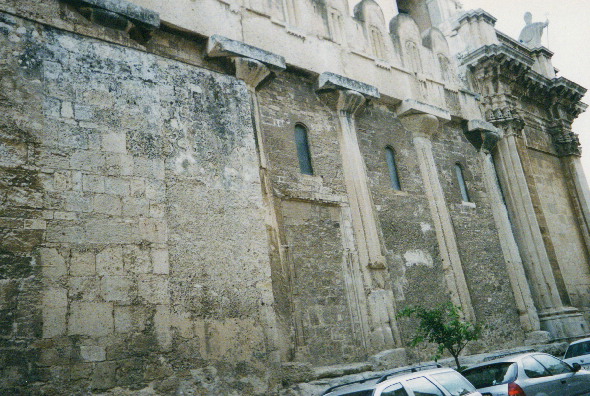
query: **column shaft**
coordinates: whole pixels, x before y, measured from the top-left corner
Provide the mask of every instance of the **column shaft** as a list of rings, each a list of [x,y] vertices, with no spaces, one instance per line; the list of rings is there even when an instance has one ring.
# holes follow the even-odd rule
[[[467,319],[472,321],[476,319],[463,270],[455,235],[454,229],[440,182],[433,155],[431,141],[427,136],[435,132],[433,131],[414,132],[414,144],[416,149],[426,195],[429,202],[431,214],[435,228],[447,286],[453,303],[461,307]],[[438,121],[434,126],[438,127]]]
[[[490,202],[494,218],[498,231],[501,246],[506,263],[509,277],[516,303],[522,328],[527,332],[537,331],[540,330],[540,324],[536,308],[534,304],[529,285],[527,281],[521,257],[512,229],[507,209],[503,201],[502,194],[498,185],[495,167],[491,154],[482,150],[480,153],[480,161],[485,184],[490,198]]]

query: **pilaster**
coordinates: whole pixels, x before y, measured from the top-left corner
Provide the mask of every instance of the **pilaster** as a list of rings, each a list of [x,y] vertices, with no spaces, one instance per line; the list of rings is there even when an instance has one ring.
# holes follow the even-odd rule
[[[259,103],[257,92],[263,81],[271,77],[274,71],[285,69],[284,58],[252,46],[220,36],[215,35],[210,38],[208,44],[208,57],[223,57],[231,59],[235,67],[235,76],[244,82],[250,94],[250,102],[257,152],[259,161],[263,203],[266,210],[265,220],[268,231],[269,249],[277,249],[281,263],[285,261],[285,253],[282,248],[286,244],[282,243],[277,211],[267,166],[267,162],[261,129]],[[264,323],[267,341],[272,363],[278,364],[288,353],[285,343],[281,341],[281,331],[274,307],[274,293],[271,278],[266,285],[260,288],[263,304],[261,308],[261,319]]]
[[[350,292],[354,294],[350,296],[349,301],[358,301],[361,306],[356,308],[368,313],[369,324],[366,336],[370,341],[371,348],[378,350],[389,348],[401,342],[396,322],[391,285],[381,244],[381,234],[368,182],[365,165],[358,141],[355,122],[355,116],[367,100],[380,97],[375,87],[331,73],[323,73],[319,78],[317,92],[327,104],[334,108],[338,115],[340,128],[340,144],[344,175],[354,236],[358,266],[351,269],[351,278],[360,280],[362,284],[357,283]]]
[[[469,140],[475,145],[479,152],[481,166],[485,185],[488,192],[491,206],[495,222],[498,229],[499,238],[507,268],[509,280],[513,291],[521,325],[524,331],[533,335],[539,335],[540,324],[538,315],[527,280],[523,262],[514,236],[507,209],[504,203],[499,185],[492,153],[498,143],[502,138],[502,132],[491,124],[480,120],[470,120],[467,126]]]
[[[441,108],[436,113],[438,117],[429,112],[420,111],[420,106],[412,106],[402,103],[399,109],[400,120],[406,129],[412,132],[424,186],[435,228],[447,286],[453,303],[461,307],[467,319],[474,322],[476,318],[472,304],[470,294],[463,270],[456,238],[455,232],[439,178],[432,150],[431,137],[439,131],[439,119],[446,121],[450,120],[450,116],[443,118],[444,112]]]

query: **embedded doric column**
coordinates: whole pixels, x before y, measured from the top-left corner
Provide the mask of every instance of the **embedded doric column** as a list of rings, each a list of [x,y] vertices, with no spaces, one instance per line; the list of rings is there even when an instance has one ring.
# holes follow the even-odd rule
[[[502,136],[502,132],[491,124],[480,120],[470,120],[468,124],[468,132],[471,136],[471,140],[479,151],[480,159],[484,181],[488,194],[504,257],[507,267],[509,278],[519,315],[520,322],[523,330],[538,339],[540,328],[539,318],[534,303],[518,247],[513,232],[509,217],[498,182],[497,176],[492,153]]]
[[[284,70],[286,67],[284,58],[258,48],[220,36],[216,35],[210,37],[207,50],[209,57],[224,57],[229,58],[234,62],[236,77],[244,82],[250,94],[250,101],[257,152],[259,161],[263,203],[266,210],[265,223],[268,231],[269,247],[277,250],[282,262],[284,258],[283,243],[281,243],[275,203],[267,167],[267,160],[263,144],[260,120],[259,102],[257,92],[262,83],[273,74],[273,71]],[[279,363],[288,352],[280,341],[281,337],[278,322],[274,308],[274,299],[271,269],[269,264],[268,282],[257,285],[261,294],[261,318],[264,323],[267,341],[271,359],[275,363]]]
[[[406,129],[412,132],[418,160],[426,194],[435,228],[447,286],[453,303],[461,307],[467,319],[472,321],[476,319],[462,265],[457,244],[455,232],[439,178],[432,150],[431,137],[439,130],[439,119],[450,120],[450,116],[447,111],[415,101],[405,100],[400,106],[398,112],[402,123]]]
[[[575,308],[564,307],[559,291],[533,202],[519,152],[517,139],[524,126],[524,122],[517,118],[511,118],[497,123],[502,126],[504,136],[499,142],[497,148],[497,169],[508,201],[511,206],[510,211],[517,240],[535,304],[537,306],[541,329],[548,331],[556,338],[584,335],[586,323],[583,317]]]
[[[358,281],[349,287],[349,301],[354,301],[360,314],[368,317],[364,334],[370,341],[371,348],[377,350],[391,347],[400,341],[398,328],[396,323],[391,285],[381,244],[380,231],[368,182],[365,165],[358,142],[355,121],[355,116],[368,98],[379,98],[379,93],[375,87],[331,73],[323,73],[319,78],[318,92],[338,113],[340,132],[339,136],[344,176],[347,192],[349,208],[346,209],[350,214],[354,237],[353,245],[349,247],[354,253],[354,265],[348,267],[350,278]]]
[[[576,214],[584,239],[586,245],[586,249],[590,252],[590,191],[587,180],[584,173],[580,158],[582,153],[578,135],[568,129],[561,127],[555,127],[551,129],[554,145],[563,165],[568,177],[567,178],[570,185],[570,191]]]

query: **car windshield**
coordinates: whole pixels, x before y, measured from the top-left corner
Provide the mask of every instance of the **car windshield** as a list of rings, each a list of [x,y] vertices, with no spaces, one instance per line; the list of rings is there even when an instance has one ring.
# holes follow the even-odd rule
[[[451,371],[452,372],[447,372],[432,374],[430,375],[438,382],[453,396],[461,396],[470,394],[476,390],[473,385],[457,372]]]
[[[478,389],[508,383],[516,380],[517,370],[515,363],[506,362],[504,363],[497,363],[466,370],[461,373]]]
[[[583,342],[575,344],[569,346],[564,357],[566,359],[575,357],[583,355],[590,354],[590,341],[586,342]]]

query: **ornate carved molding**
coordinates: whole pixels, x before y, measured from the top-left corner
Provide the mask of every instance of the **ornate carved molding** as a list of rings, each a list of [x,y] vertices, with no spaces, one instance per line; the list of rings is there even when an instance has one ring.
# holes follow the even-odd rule
[[[581,150],[581,146],[578,135],[572,131],[565,129],[560,126],[556,126],[550,129],[550,133],[552,137],[553,143],[559,156],[561,157],[570,156],[581,156],[582,152]]]

